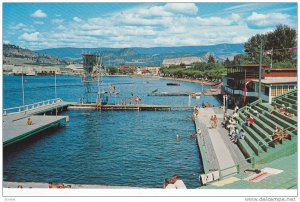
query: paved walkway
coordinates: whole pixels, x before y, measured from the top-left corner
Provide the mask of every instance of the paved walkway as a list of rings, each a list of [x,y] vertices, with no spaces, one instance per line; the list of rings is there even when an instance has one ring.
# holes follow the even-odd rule
[[[232,173],[233,175],[236,171],[236,167],[230,168],[228,167],[235,166],[236,162],[234,160],[229,148],[230,146],[231,145],[227,145],[224,141],[222,136],[227,136],[227,133],[224,134],[225,131],[221,130],[222,128],[220,125],[223,115],[222,110],[217,110],[214,108],[202,108],[199,110],[199,114],[197,118],[196,116],[196,121],[198,118],[198,121],[206,126],[207,133],[202,130],[202,134],[204,135],[208,135],[210,139],[212,147],[218,162],[219,168],[220,170],[225,169],[227,169],[223,171],[221,171],[221,175],[224,176]],[[216,129],[211,129],[211,127],[209,122],[211,115],[214,115],[215,113],[219,121],[218,126]],[[210,159],[214,158],[214,154],[210,155],[209,156]],[[209,158],[208,161],[210,161]]]

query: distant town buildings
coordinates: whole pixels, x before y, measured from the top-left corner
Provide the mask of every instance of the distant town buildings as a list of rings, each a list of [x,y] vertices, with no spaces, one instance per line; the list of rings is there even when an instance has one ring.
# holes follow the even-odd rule
[[[167,67],[169,67],[171,65],[179,65],[181,64],[190,65],[196,62],[201,62],[201,59],[198,57],[180,57],[180,58],[164,59],[162,63],[162,66]]]
[[[123,72],[135,72],[137,69],[137,67],[133,66],[126,66],[122,65],[124,66],[120,66],[119,70]]]

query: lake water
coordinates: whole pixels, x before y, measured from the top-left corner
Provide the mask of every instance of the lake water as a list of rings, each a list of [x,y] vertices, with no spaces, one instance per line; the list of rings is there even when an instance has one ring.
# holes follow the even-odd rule
[[[27,140],[4,151],[3,166],[3,175],[5,181],[48,182],[54,182],[109,185],[119,185],[141,187],[162,187],[164,178],[171,177],[175,174],[181,175],[188,188],[195,188],[200,186],[198,177],[202,170],[202,164],[195,139],[189,140],[189,131],[195,132],[195,128],[191,118],[192,111],[145,111],[141,112],[133,111],[118,112],[114,111],[99,112],[95,111],[68,111],[63,114],[71,117],[68,125]],[[201,104],[203,100],[217,106],[219,102],[213,97],[206,97],[201,100],[191,99],[187,97],[169,97],[147,96],[148,93],[155,89],[168,92],[181,92],[200,91],[202,87],[198,84],[183,82],[179,82],[181,86],[166,86],[169,80],[159,79],[120,77],[104,77],[104,84],[113,83],[120,92],[118,99],[110,97],[110,102],[119,102],[121,98],[128,99],[131,93],[140,96],[145,104],[192,105]],[[36,77],[24,77],[25,82],[25,104],[54,98],[54,77],[34,76]],[[84,92],[84,88],[81,83],[80,77],[70,76],[57,76],[57,96],[66,101],[78,101]],[[22,105],[22,98],[21,77],[15,76],[3,76],[3,99],[4,108]],[[176,133],[182,137],[181,141],[176,142]]]

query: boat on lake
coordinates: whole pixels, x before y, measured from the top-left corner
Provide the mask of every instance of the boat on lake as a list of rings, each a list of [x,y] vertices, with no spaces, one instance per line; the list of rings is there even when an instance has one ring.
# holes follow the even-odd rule
[[[172,86],[180,86],[180,83],[172,82],[168,83],[165,85]]]

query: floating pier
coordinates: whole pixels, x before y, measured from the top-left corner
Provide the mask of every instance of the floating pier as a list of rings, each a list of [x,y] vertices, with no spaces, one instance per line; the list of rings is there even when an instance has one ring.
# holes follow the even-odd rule
[[[67,109],[67,108],[71,103],[64,102],[60,99],[53,99],[32,104],[13,108],[3,109],[3,146],[5,147],[12,144],[20,141],[37,134],[50,128],[59,126],[69,121],[69,116],[56,116],[58,114]],[[28,125],[27,121],[29,117],[32,121],[32,125]]]
[[[199,96],[202,94],[199,92],[184,92],[182,93],[178,92],[180,93],[174,92],[155,92],[153,93],[149,93],[148,96]]]
[[[68,116],[30,116],[31,119],[33,123],[32,125],[27,125],[27,117],[10,122],[5,122],[3,125],[3,146],[5,147],[12,144],[20,141],[37,134],[50,128],[58,126],[70,120]]]
[[[217,89],[209,89],[203,90],[203,94],[206,96],[214,96],[222,94],[221,93],[221,89],[219,88]]]
[[[68,110],[84,110],[89,109],[93,110],[112,111],[134,111],[132,110],[139,111],[163,111],[182,110],[190,110],[194,107],[188,106],[178,106],[158,105],[149,105],[145,104],[119,105],[98,105],[95,103],[86,104],[76,103],[78,104],[73,104],[68,106]]]

